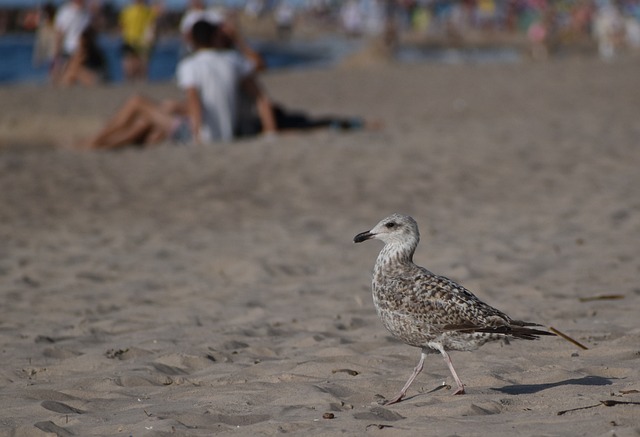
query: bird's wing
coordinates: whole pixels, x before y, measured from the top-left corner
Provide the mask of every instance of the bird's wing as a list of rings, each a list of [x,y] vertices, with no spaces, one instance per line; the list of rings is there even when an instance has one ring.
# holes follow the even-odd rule
[[[467,289],[446,277],[433,275],[428,271],[415,280],[420,286],[422,299],[429,301],[429,306],[439,311],[438,318],[444,322],[431,325],[436,329],[443,332],[450,331],[465,333],[491,333],[502,334],[525,339],[533,339],[540,335],[555,335],[549,332],[530,328],[528,326],[542,326],[538,324],[514,320],[499,310],[485,303]]]
[[[425,269],[418,269],[413,274],[392,278],[387,278],[387,290],[392,290],[385,305],[396,308],[389,308],[397,314],[404,314],[408,317],[423,321],[429,325],[431,332],[459,331],[464,332],[493,332],[506,334],[513,322],[507,315],[483,302],[467,289],[445,277],[435,275]]]

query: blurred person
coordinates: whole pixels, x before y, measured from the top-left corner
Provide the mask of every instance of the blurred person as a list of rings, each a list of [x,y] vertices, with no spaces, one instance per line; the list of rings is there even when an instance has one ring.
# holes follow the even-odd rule
[[[187,9],[181,19],[179,26],[180,33],[183,40],[184,48],[183,52],[186,54],[192,51],[191,32],[192,27],[197,21],[204,20],[216,25],[221,24],[224,20],[224,16],[218,11],[214,9],[207,9],[205,0],[191,0]]]
[[[260,17],[263,13],[266,7],[264,0],[248,0],[244,8],[245,14],[250,17],[254,19]]]
[[[570,11],[570,23],[569,25],[572,36],[576,39],[580,39],[589,37],[589,33],[592,21],[593,21],[594,8],[592,2],[587,0],[582,0]]]
[[[131,0],[131,3],[122,10],[120,14],[119,20],[122,36],[122,64],[125,80],[144,80],[147,76],[149,58],[155,42],[155,28],[156,20],[159,14],[159,9],[148,5],[146,0]]]
[[[19,16],[18,20],[20,23],[23,30],[30,32],[37,30],[39,25],[40,15],[41,10],[37,9],[29,9],[22,12]]]
[[[288,133],[321,129],[330,129],[336,131],[352,131],[364,129],[375,130],[380,130],[383,126],[382,122],[375,120],[371,122],[360,117],[354,117],[330,115],[322,116],[314,116],[302,110],[291,110],[278,103],[271,104],[275,126],[278,133]],[[250,137],[264,131],[262,120],[258,115],[249,113],[244,115],[239,121],[236,133],[237,137]]]
[[[85,148],[100,149],[117,148],[131,144],[152,145],[167,140],[200,144],[221,141],[225,142],[233,139],[236,120],[236,110],[239,86],[255,98],[260,115],[264,133],[275,132],[275,123],[268,100],[255,81],[253,66],[236,52],[222,48],[224,40],[218,27],[205,21],[199,21],[192,27],[192,39],[196,49],[194,53],[180,62],[177,69],[178,86],[186,92],[184,100],[157,102],[142,96],[135,96],[125,103],[99,133],[80,146]]]
[[[267,68],[264,58],[248,44],[239,31],[233,16],[225,16],[216,10],[204,8],[205,2],[198,0],[191,2],[192,10],[185,13],[181,23],[181,31],[187,44],[191,45],[191,36],[194,19],[199,18],[199,21],[205,21],[215,26],[217,30],[215,48],[222,51],[235,51],[239,56],[243,57],[254,73],[253,81],[263,99],[260,103],[261,107],[259,113],[266,114],[272,112],[266,100],[266,94],[261,90],[256,75]],[[251,89],[248,93],[241,86],[238,91],[236,109],[237,120],[235,130],[238,135],[255,135],[262,131],[261,123],[255,121],[257,108],[255,99],[256,91]],[[187,53],[192,50],[187,47]]]
[[[624,21],[625,21],[625,29],[626,41],[629,48],[636,51],[640,49],[640,24],[639,20],[632,16],[627,16]]]
[[[544,60],[548,59],[548,32],[545,24],[543,18],[540,18],[531,23],[527,31],[527,36],[530,45],[531,55],[534,60]]]
[[[182,61],[177,68],[178,85],[186,90],[189,115],[196,141],[230,141],[234,136],[240,87],[246,93],[254,97],[265,133],[272,133],[276,130],[269,100],[258,84],[255,75],[257,68],[256,63],[230,47],[229,27],[217,26],[206,21],[198,21],[192,28],[192,38],[197,49],[195,53]]]
[[[226,17],[218,26],[219,30],[217,43],[217,48],[221,50],[234,50],[253,64],[255,71],[259,72],[265,70],[267,66],[265,59],[255,50],[251,46],[244,37],[233,17]]]
[[[10,18],[10,11],[2,9],[0,9],[0,36],[1,36],[7,33],[9,28]]]
[[[52,75],[55,81],[63,71],[67,62],[80,45],[80,37],[82,33],[91,21],[91,17],[84,0],[69,0],[58,9],[54,22],[56,37],[54,48],[54,61]]]
[[[412,27],[415,33],[419,35],[421,34],[425,34],[427,31],[431,17],[429,9],[424,6],[418,6],[414,11],[412,15]]]
[[[253,72],[249,86],[245,85],[238,90],[236,106],[236,120],[234,124],[234,137],[248,137],[260,134],[271,134],[277,132],[286,132],[324,128],[329,128],[342,131],[366,128],[371,129],[380,129],[381,123],[377,121],[366,121],[358,117],[323,116],[319,117],[314,117],[301,110],[292,110],[285,108],[282,104],[273,103],[261,86],[257,74],[267,68],[264,58],[245,41],[233,20],[228,17],[218,25],[219,33],[214,45],[220,51],[231,57],[242,59],[241,63],[247,64]]]
[[[602,59],[609,60],[613,58],[622,45],[624,40],[624,22],[621,14],[618,8],[613,4],[605,4],[599,8],[595,16],[594,25],[594,31],[596,39],[598,43],[598,48],[599,54]]]
[[[280,0],[280,1],[274,12],[274,18],[276,23],[278,39],[279,38],[283,40],[289,39],[292,33],[295,17],[295,12],[292,6],[285,0]]]
[[[215,9],[204,9],[204,3],[200,0],[196,0],[192,2],[192,6],[196,5],[199,7],[186,12],[181,21],[180,30],[186,44],[190,44],[192,25],[198,21],[205,21],[210,23],[217,27],[218,31],[217,35],[217,49],[222,50],[236,50],[243,56],[253,63],[256,71],[263,71],[267,66],[263,57],[249,45],[239,30],[234,15],[227,16]],[[191,49],[187,49],[187,53],[191,51]]]
[[[362,13],[357,0],[349,0],[343,4],[340,10],[340,19],[342,27],[348,36],[359,36],[362,32],[363,23],[362,22]]]
[[[36,38],[33,55],[33,63],[36,67],[43,66],[47,66],[49,74],[52,72],[54,64],[56,48],[56,31],[54,21],[55,19],[56,9],[53,3],[46,3],[41,10],[40,18],[38,28],[36,32]]]
[[[159,102],[141,95],[135,95],[124,103],[115,114],[95,136],[79,144],[78,148],[91,149],[113,149],[131,145],[150,146],[166,140],[181,141],[190,141],[191,137],[187,124],[183,121],[186,114],[186,107],[183,102],[168,100]]]
[[[495,0],[478,0],[476,8],[476,15],[477,25],[483,30],[494,30],[496,24],[497,12],[497,6]]]
[[[69,60],[64,71],[59,80],[60,85],[67,86],[78,84],[86,86],[91,86],[107,80],[107,65],[106,58],[103,51],[99,46],[97,42],[97,36],[93,26],[89,26],[81,33],[79,46]]]

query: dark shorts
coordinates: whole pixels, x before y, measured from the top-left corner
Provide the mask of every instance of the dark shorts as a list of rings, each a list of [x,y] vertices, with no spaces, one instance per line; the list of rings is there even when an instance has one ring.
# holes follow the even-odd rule
[[[128,56],[133,56],[143,58],[148,57],[152,49],[132,45],[124,42],[121,46],[121,51],[123,55]]]

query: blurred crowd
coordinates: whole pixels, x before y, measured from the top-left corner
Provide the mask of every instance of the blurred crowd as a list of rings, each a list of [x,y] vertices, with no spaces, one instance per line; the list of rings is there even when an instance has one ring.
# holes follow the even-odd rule
[[[225,7],[226,3],[218,0],[185,0],[185,10],[165,10],[162,0],[130,0],[120,8],[112,0],[59,0],[43,4],[35,10],[22,10],[14,15],[12,24],[6,13],[0,15],[0,35],[4,27],[37,32],[37,41],[34,56],[36,62],[49,65],[52,82],[65,85],[77,83],[90,84],[105,80],[107,70],[97,37],[101,32],[117,33],[121,39],[121,66],[125,80],[144,80],[147,75],[147,65],[159,33],[179,34],[185,39],[190,25],[203,16],[218,20],[241,16],[246,17],[244,30],[250,31],[253,24],[268,20],[276,31],[274,38],[288,39],[307,28],[321,28],[325,32],[339,32],[350,37],[368,37],[382,35],[391,44],[405,37],[459,44],[480,38],[489,41],[499,35],[515,35],[527,40],[533,58],[546,58],[557,46],[575,44],[591,44],[603,58],[611,58],[623,51],[640,49],[640,0],[327,0],[288,1],[284,0],[257,0],[235,1],[233,9]],[[182,54],[188,52],[186,39]]]
[[[340,21],[344,30],[351,35],[389,33],[400,36],[409,34],[462,44],[465,40],[483,38],[487,41],[498,35],[522,35],[527,37],[534,57],[546,57],[555,46],[591,42],[595,44],[600,55],[604,58],[610,58],[622,50],[640,50],[640,0],[434,0],[346,0],[340,8]]]
[[[433,0],[435,1],[413,2],[409,12],[400,17],[401,25],[410,27],[415,31],[431,35],[447,36],[459,40],[472,35],[493,35],[497,33],[526,35],[532,47],[534,56],[546,56],[554,46],[591,41],[597,45],[600,55],[606,58],[612,57],[616,52],[627,49],[637,50],[640,46],[640,0],[465,0],[455,1]]]
[[[45,3],[38,12],[34,58],[35,63],[48,66],[52,83],[65,86],[76,84],[91,85],[107,80],[108,67],[105,55],[98,41],[97,35],[105,28],[105,11],[99,3],[85,0],[67,0],[57,8],[51,3]],[[156,37],[156,21],[162,13],[162,7],[158,4],[148,4],[146,0],[132,0],[118,13],[118,25],[121,41],[121,62],[125,80],[144,80],[147,76],[147,67]]]

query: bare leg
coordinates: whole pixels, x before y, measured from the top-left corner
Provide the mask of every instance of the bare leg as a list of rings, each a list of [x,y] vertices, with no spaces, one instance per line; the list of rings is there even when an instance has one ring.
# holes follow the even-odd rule
[[[164,112],[169,114],[180,115],[184,116],[188,115],[186,102],[181,100],[166,99],[159,102],[159,108]]]
[[[152,131],[154,141],[161,141],[169,134],[173,121],[173,117],[169,111],[169,103],[159,105],[154,101],[141,96],[134,96],[126,102],[123,106],[96,136],[89,140],[87,148],[111,148],[127,144],[126,141],[133,142],[147,131]],[[181,105],[176,102],[173,107],[177,108]]]
[[[268,97],[254,77],[248,77],[242,83],[242,87],[247,94],[255,99],[256,107],[258,111],[258,115],[262,126],[262,133],[275,133],[277,129],[275,116],[274,114],[272,105]]]
[[[71,68],[67,70],[63,76],[60,81],[60,85],[67,87],[73,85],[77,83],[86,86],[93,86],[97,84],[100,80],[97,74],[87,68],[80,66],[71,69],[72,66],[69,67]]]
[[[145,137],[144,144],[146,146],[156,145],[160,143],[166,139],[169,135],[167,129],[154,127],[147,133]]]
[[[140,95],[135,95],[125,102],[125,103],[117,112],[106,124],[102,132],[103,135],[108,135],[112,131],[117,130],[130,123],[138,113],[142,112],[146,108],[155,106],[156,102]]]
[[[260,120],[261,120],[263,133],[267,134],[271,133],[275,133],[277,129],[276,123],[271,104],[270,100],[264,95],[260,95],[256,101],[256,105],[258,112]]]
[[[100,79],[97,73],[86,68],[82,68],[78,71],[76,81],[85,86],[93,86],[99,83]]]
[[[89,145],[90,148],[99,149],[111,149],[123,146],[137,142],[141,138],[146,136],[153,127],[151,124],[144,120],[140,119],[134,123],[128,125],[112,133],[107,137],[96,138]]]
[[[143,96],[136,95],[126,101],[124,105],[120,108],[112,118],[108,120],[102,129],[95,135],[89,139],[83,147],[86,148],[93,148],[100,147],[99,144],[107,143],[110,136],[116,134],[121,130],[126,128],[135,121],[136,115],[143,100],[146,100]]]
[[[122,62],[123,71],[126,80],[131,81],[136,80],[140,78],[141,62],[139,58],[136,54],[129,53],[124,55]]]
[[[385,405],[390,405],[401,401],[404,396],[405,396],[408,389],[418,375],[423,369],[424,363],[426,357],[426,353],[422,352],[421,357],[419,361],[412,374],[402,389],[399,394],[392,399],[386,402]]]
[[[443,349],[439,349],[444,358],[448,366],[457,385],[457,390],[452,395],[460,395],[465,394],[464,386],[457,374],[453,366],[449,354]]]

